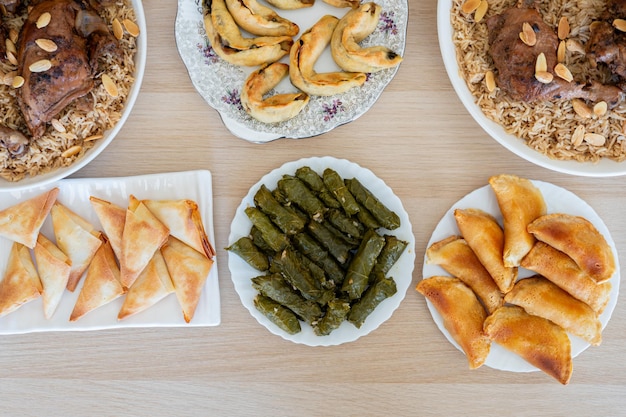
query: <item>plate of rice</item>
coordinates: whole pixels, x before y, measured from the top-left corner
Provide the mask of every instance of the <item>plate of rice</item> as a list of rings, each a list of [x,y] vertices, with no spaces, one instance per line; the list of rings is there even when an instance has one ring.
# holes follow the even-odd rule
[[[0,192],[21,190],[45,185],[71,175],[89,163],[106,148],[120,130],[131,112],[141,86],[146,60],[146,23],[141,0],[123,0],[101,10],[100,15],[112,32],[115,26],[122,30],[116,34],[122,52],[118,58],[107,54],[99,58],[99,66],[94,78],[94,88],[83,98],[76,99],[55,116],[52,122],[47,124],[45,134],[37,139],[31,139],[26,151],[20,156],[11,156],[6,148],[0,146]],[[0,112],[3,116],[3,125],[16,129],[30,137],[16,99],[16,91],[12,84],[17,67],[7,60],[0,60]],[[24,18],[18,13],[13,18],[5,18],[4,23],[18,33]],[[108,75],[115,86],[116,94],[110,94],[102,81],[102,74]]]
[[[515,6],[516,0],[497,2],[489,1],[485,16],[477,22],[474,13],[463,13],[462,7],[465,0],[439,0],[437,14],[439,43],[445,67],[455,91],[470,114],[485,131],[508,150],[529,161],[545,168],[573,175],[596,177],[626,175],[626,103],[622,102],[602,115],[593,112],[587,117],[581,117],[575,110],[571,100],[557,100],[529,103],[514,100],[498,87],[488,86],[486,73],[496,71],[492,60],[488,53],[488,33],[485,21],[490,17],[501,13],[507,8]],[[545,22],[556,30],[560,19],[566,17],[571,27],[566,41],[566,64],[576,79],[595,79],[604,83],[611,77],[602,65],[594,69],[585,56],[584,46],[589,37],[591,23],[600,18],[606,3],[600,0],[581,2],[569,0],[555,0],[548,2],[539,2],[539,10]],[[574,132],[579,125],[584,126],[586,132],[602,136],[605,142],[597,145],[576,138]]]

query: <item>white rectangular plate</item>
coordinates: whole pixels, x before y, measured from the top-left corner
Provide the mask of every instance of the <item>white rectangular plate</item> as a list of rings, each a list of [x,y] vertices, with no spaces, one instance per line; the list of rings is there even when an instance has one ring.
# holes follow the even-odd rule
[[[102,228],[89,200],[90,195],[112,202],[122,207],[127,207],[130,194],[140,199],[190,199],[197,203],[204,222],[204,226],[210,241],[214,245],[213,211],[212,202],[212,176],[208,170],[193,171],[155,174],[129,177],[105,178],[67,179],[44,187],[14,192],[0,193],[0,210],[33,197],[54,187],[59,187],[60,191],[57,200],[90,222],[98,229]],[[59,331],[92,330],[127,327],[217,326],[220,322],[220,302],[217,261],[215,260],[193,318],[189,324],[185,322],[178,301],[173,293],[146,310],[121,321],[116,320],[124,298],[120,297],[110,303],[88,313],[73,324],[68,321],[81,288],[84,276],[75,292],[66,291],[54,315],[48,320],[44,318],[42,301],[41,297],[26,304],[10,314],[0,318],[0,334],[14,334],[44,331]],[[13,242],[0,236],[0,274],[4,275],[10,250]],[[54,234],[49,215],[40,232],[54,242]]]

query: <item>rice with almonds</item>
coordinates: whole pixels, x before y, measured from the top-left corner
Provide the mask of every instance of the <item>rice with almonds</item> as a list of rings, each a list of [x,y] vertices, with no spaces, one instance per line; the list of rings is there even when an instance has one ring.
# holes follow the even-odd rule
[[[56,118],[64,127],[64,132],[56,129],[49,123],[45,134],[37,140],[32,140],[26,152],[18,157],[12,157],[5,148],[0,147],[0,176],[8,181],[18,181],[28,176],[35,176],[62,167],[70,166],[98,142],[92,139],[95,135],[101,135],[107,130],[112,128],[121,118],[126,100],[134,81],[135,65],[134,59],[137,47],[136,38],[125,33],[120,42],[121,59],[106,54],[99,58],[100,72],[96,74],[94,87],[90,93],[67,106]],[[4,60],[0,64],[0,112],[3,116],[2,122],[5,126],[19,130],[28,137],[30,136],[16,99],[17,90],[11,85],[17,67]],[[101,10],[101,16],[111,29],[113,19],[136,21],[135,13],[129,0]],[[117,87],[118,95],[113,97],[107,93],[101,81],[102,72],[108,74]],[[5,19],[6,26],[19,30],[26,16],[19,16],[11,19]],[[65,151],[73,149],[80,146],[80,151],[76,153]]]
[[[451,12],[451,21],[454,35],[453,40],[456,50],[459,67],[469,89],[477,104],[488,118],[503,126],[507,132],[525,140],[528,146],[554,159],[594,162],[604,158],[620,161],[626,160],[626,104],[622,103],[602,115],[593,114],[588,118],[581,117],[574,111],[571,100],[559,100],[540,102],[530,104],[513,100],[498,87],[489,93],[485,80],[485,74],[490,70],[496,72],[488,52],[488,35],[485,20],[491,16],[502,13],[506,8],[515,6],[517,0],[510,0],[498,2],[491,0],[485,17],[477,24],[472,14],[463,13],[461,7],[465,0],[454,0]],[[579,46],[585,44],[589,36],[589,26],[603,11],[605,2],[601,0],[555,0],[539,2],[539,9],[545,21],[557,31],[560,18],[566,15],[571,29],[567,41],[574,46],[567,49],[565,64],[577,81],[592,79],[607,83],[611,76],[604,66],[592,67]],[[578,125],[583,125],[586,132],[604,136],[607,140],[602,146],[595,146],[584,140],[578,144],[572,141],[573,134]],[[591,109],[597,103],[587,103]]]

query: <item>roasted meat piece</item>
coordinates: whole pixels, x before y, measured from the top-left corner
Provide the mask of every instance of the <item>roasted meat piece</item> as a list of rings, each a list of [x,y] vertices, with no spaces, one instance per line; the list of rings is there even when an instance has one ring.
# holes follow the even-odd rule
[[[44,133],[46,124],[73,100],[86,94],[94,87],[94,75],[97,71],[98,57],[106,51],[116,51],[117,42],[94,8],[88,2],[81,0],[44,0],[35,2],[22,28],[18,42],[18,72],[25,80],[18,97],[18,101],[32,137],[39,137]],[[51,14],[50,23],[46,26],[38,29],[37,21],[44,12]],[[57,47],[45,50],[35,42],[40,39],[51,40]],[[49,61],[49,69],[45,67]]]
[[[553,69],[557,63],[557,50],[559,41],[554,29],[544,22],[541,15],[532,5],[535,1],[524,1],[520,6],[507,9],[502,14],[491,17],[487,21],[489,36],[489,53],[497,70],[497,80],[498,86],[516,100],[527,102],[543,100],[580,98],[592,101],[606,101],[610,107],[617,105],[621,98],[621,90],[615,86],[605,85],[595,81],[584,83],[574,81],[570,82],[563,80],[555,75],[551,83],[542,83],[535,78],[535,64],[538,56],[543,52],[546,58],[548,71],[553,73]],[[534,31],[537,39],[535,46],[528,46],[521,40],[519,35],[524,23],[529,23]]]
[[[595,22],[591,26],[590,37],[586,45],[586,49],[587,55],[592,62],[606,64],[612,73],[616,74],[623,78],[626,78],[626,33],[619,30],[613,27],[612,22],[616,19],[626,19],[626,0],[608,0],[606,9],[600,20]]]

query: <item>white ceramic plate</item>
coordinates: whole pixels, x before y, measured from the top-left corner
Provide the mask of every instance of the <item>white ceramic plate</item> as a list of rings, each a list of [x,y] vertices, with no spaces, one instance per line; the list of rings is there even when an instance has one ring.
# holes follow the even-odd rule
[[[10,190],[12,191],[43,186],[66,177],[76,172],[85,166],[98,156],[110,143],[116,136],[128,118],[130,114],[140,90],[143,79],[145,68],[147,48],[147,39],[146,24],[143,6],[141,0],[132,0],[132,4],[135,12],[136,22],[140,29],[140,34],[137,39],[137,49],[135,57],[135,80],[128,95],[125,106],[120,119],[115,126],[104,133],[104,137],[101,139],[79,159],[69,166],[56,169],[49,172],[32,177],[28,177],[16,182],[10,182],[0,177],[0,191]]]
[[[620,270],[618,256],[614,242],[605,224],[591,206],[571,192],[550,183],[538,181],[531,182],[542,191],[547,207],[547,213],[566,213],[584,217],[593,223],[596,228],[603,234],[612,249],[616,263],[616,270],[610,280],[612,287],[609,303],[600,317],[603,329],[607,324],[617,303],[620,280]],[[430,239],[427,247],[451,235],[461,235],[453,215],[456,208],[478,208],[493,215],[502,226],[502,217],[493,190],[487,185],[472,192],[453,205],[439,222]],[[519,372],[534,371],[538,369],[516,355],[494,343],[485,364],[496,369]],[[460,346],[455,342],[443,325],[442,317],[427,299],[428,307],[435,322],[448,341],[460,350]],[[572,358],[576,356],[590,346],[587,342],[570,334]],[[422,277],[426,278],[436,275],[450,275],[439,266],[427,264],[425,256]],[[535,274],[530,271],[520,268],[518,272],[520,279]]]
[[[326,168],[332,168],[343,178],[356,178],[387,206],[398,214],[401,220],[401,227],[391,232],[381,229],[385,233],[396,235],[400,239],[408,242],[407,248],[388,274],[397,282],[397,293],[384,301],[374,310],[359,329],[346,321],[328,336],[316,336],[311,326],[301,322],[302,331],[294,335],[288,334],[274,324],[255,308],[253,300],[258,292],[251,285],[251,279],[261,274],[235,254],[229,254],[229,267],[235,288],[243,304],[254,318],[271,332],[291,341],[311,346],[323,346],[336,345],[352,341],[373,331],[389,318],[402,301],[411,282],[415,256],[415,241],[408,215],[404,209],[400,200],[386,184],[369,170],[351,162],[330,157],[313,157],[287,163],[265,175],[260,181],[251,188],[238,207],[231,225],[229,246],[241,237],[249,234],[252,224],[244,211],[246,207],[254,205],[253,197],[263,183],[270,189],[275,188],[279,179],[285,174],[295,175],[295,170],[303,166],[308,166],[320,174]]]
[[[10,314],[0,318],[0,334],[10,334],[47,331],[95,330],[99,329],[127,327],[214,326],[220,324],[220,298],[219,294],[217,262],[216,258],[193,318],[189,324],[185,322],[175,294],[171,294],[148,309],[121,321],[117,321],[117,314],[123,303],[123,297],[118,298],[110,303],[90,312],[75,322],[69,322],[69,318],[85,278],[83,278],[74,292],[65,291],[59,307],[51,319],[45,320],[41,297],[26,304]],[[68,179],[43,187],[3,194],[0,203],[0,210],[35,196],[56,186],[60,189],[57,200],[101,230],[101,225],[88,199],[93,195],[126,208],[131,193],[140,199],[191,199],[198,203],[203,220],[206,232],[211,242],[215,242],[214,236],[212,198],[212,179],[210,171],[189,171],[187,172],[167,173],[129,177]],[[5,272],[12,241],[0,237],[0,271]],[[40,231],[54,242],[54,236],[49,215]]]
[[[219,112],[227,128],[236,136],[254,142],[265,142],[280,138],[307,138],[327,132],[336,127],[354,120],[366,112],[375,102],[397,71],[397,67],[369,75],[366,83],[343,94],[326,97],[314,96],[298,116],[285,122],[270,124],[258,122],[244,112],[239,101],[239,93],[248,74],[254,69],[235,66],[227,63],[216,56],[210,47],[204,30],[202,14],[202,0],[178,0],[178,11],[175,28],[177,46],[195,87],[204,99]],[[408,15],[407,0],[377,0],[383,9],[377,30],[362,42],[363,46],[384,45],[403,56]],[[318,0],[313,7],[300,10],[278,10],[280,15],[298,24],[300,28],[300,34],[309,28],[325,14],[331,14],[341,18],[348,9],[338,9]],[[321,72],[340,70],[332,59],[328,48],[316,64],[316,71]],[[287,80],[283,80],[275,89],[277,93],[297,91]],[[287,56],[280,61],[289,62]]]
[[[464,106],[479,125],[494,139],[507,149],[530,162],[551,170],[574,175],[597,177],[617,176],[626,174],[626,163],[619,163],[605,158],[596,163],[584,163],[573,161],[565,161],[552,159],[528,147],[525,141],[512,134],[507,133],[502,126],[487,118],[477,104],[474,97],[469,90],[465,81],[459,71],[455,47],[453,43],[453,33],[450,16],[453,0],[438,0],[437,19],[438,34],[441,53],[447,73],[456,92]]]

